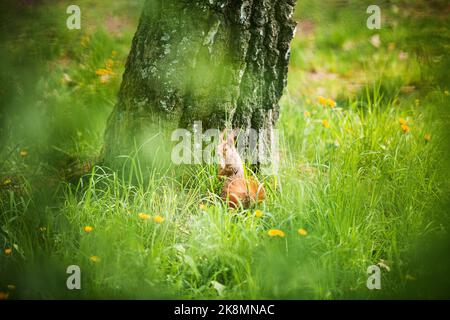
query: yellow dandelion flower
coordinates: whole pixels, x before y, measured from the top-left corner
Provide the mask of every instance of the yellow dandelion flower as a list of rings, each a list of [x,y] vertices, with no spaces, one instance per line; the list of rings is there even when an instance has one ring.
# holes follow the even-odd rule
[[[262,217],[264,213],[262,212],[264,211],[259,210],[255,210],[255,216],[258,218]]]
[[[336,103],[333,99],[329,98],[331,99],[327,99],[327,104],[332,108],[334,108],[336,105]]]
[[[12,290],[11,291],[16,289],[16,286],[12,284],[8,284],[10,285],[7,285],[8,290]]]
[[[400,118],[399,120],[399,124],[403,126],[403,125],[407,125],[407,122],[404,118]]]
[[[8,178],[3,181],[3,185],[7,186],[11,184],[12,182],[12,180]]]
[[[401,128],[404,133],[408,133],[410,130],[409,126],[405,124],[406,125],[402,125]]]
[[[102,76],[106,75],[110,75],[113,74],[113,71],[109,69],[101,68],[96,70],[96,74]]]
[[[100,262],[100,258],[99,257],[94,255],[95,256],[92,256],[89,258],[91,262],[95,263]]]
[[[140,219],[144,220],[148,220],[152,217],[150,215],[143,213],[139,213],[138,216]]]
[[[1,291],[0,292],[0,300],[7,300],[9,296],[9,293]]]
[[[306,236],[308,233],[305,229],[301,228],[299,229],[298,230],[298,234],[302,236]]]
[[[4,250],[4,252],[6,255],[10,255],[12,253],[12,249],[10,248],[8,248]]]
[[[321,96],[320,95],[317,99],[318,103],[324,106],[328,105],[327,104],[327,99],[325,97]]]
[[[304,116],[307,118],[311,117],[311,113],[308,111],[304,111]]]
[[[424,138],[426,142],[429,142],[431,139],[431,135],[429,134],[425,134]]]
[[[20,151],[20,155],[21,157],[25,157],[28,156],[28,152],[29,151],[24,150]]]
[[[271,237],[279,236],[280,237],[285,237],[285,233],[282,231],[278,229],[272,229],[268,231],[268,235]]]
[[[325,128],[330,128],[330,126],[329,121],[325,119],[325,120],[322,121],[322,126]]]
[[[157,215],[152,219],[157,223],[162,223],[164,220],[164,218],[159,215]]]
[[[83,229],[84,231],[88,233],[93,231],[93,227],[89,226],[85,226]]]

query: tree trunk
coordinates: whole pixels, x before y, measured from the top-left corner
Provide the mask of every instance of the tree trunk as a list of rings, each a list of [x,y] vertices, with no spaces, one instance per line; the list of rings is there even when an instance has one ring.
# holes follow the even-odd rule
[[[191,128],[195,121],[201,121],[204,130],[210,128],[224,128],[229,122],[235,128],[260,130],[273,128],[279,114],[279,100],[286,85],[290,43],[295,27],[292,17],[296,0],[201,0],[197,1],[177,0],[147,0],[131,48],[116,105],[108,121],[103,152],[104,159],[108,162],[120,155],[131,153],[133,149],[162,129],[177,128]],[[153,146],[163,140],[154,138],[149,144]]]

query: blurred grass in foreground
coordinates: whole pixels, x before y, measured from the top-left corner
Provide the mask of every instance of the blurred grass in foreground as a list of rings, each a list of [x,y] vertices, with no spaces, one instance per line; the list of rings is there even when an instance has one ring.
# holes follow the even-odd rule
[[[383,28],[374,32],[365,27],[367,2],[363,1],[300,1],[296,15],[299,20],[298,35],[293,42],[288,88],[282,102],[282,115],[278,126],[283,134],[280,178],[282,190],[272,177],[266,177],[269,198],[260,208],[263,216],[257,217],[254,210],[228,212],[217,198],[218,181],[213,167],[195,168],[184,182],[169,174],[149,171],[131,158],[124,176],[89,165],[100,149],[105,121],[113,105],[139,14],[141,1],[117,1],[112,4],[100,4],[85,0],[78,3],[83,9],[83,30],[70,32],[65,29],[65,4],[30,1],[33,5],[3,3],[1,13],[0,79],[3,85],[0,91],[0,220],[0,291],[10,291],[9,298],[287,298],[291,299],[382,298],[449,298],[448,210],[449,204],[449,103],[448,54],[449,38],[447,6],[444,1],[382,2]],[[83,290],[74,292],[65,289],[66,267],[72,264],[81,265]],[[382,264],[382,291],[370,291],[366,288],[367,266]],[[80,182],[66,183],[67,169],[72,161],[87,162],[87,174]],[[281,238],[267,236],[268,229],[282,229],[286,235]],[[306,230],[306,235],[297,233],[300,228]]]

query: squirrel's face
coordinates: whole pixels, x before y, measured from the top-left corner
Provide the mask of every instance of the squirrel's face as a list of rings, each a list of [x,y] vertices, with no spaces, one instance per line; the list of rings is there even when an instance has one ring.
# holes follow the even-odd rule
[[[217,149],[217,154],[219,162],[220,168],[224,169],[226,164],[230,164],[230,160],[232,156],[232,153],[231,146],[229,146],[227,141],[223,141],[218,144]]]
[[[234,144],[234,136],[230,135],[226,140],[223,139],[223,135],[221,135],[219,143],[217,147],[217,154],[219,162],[219,168],[222,174],[228,176],[234,175],[243,172],[243,164],[239,154]]]

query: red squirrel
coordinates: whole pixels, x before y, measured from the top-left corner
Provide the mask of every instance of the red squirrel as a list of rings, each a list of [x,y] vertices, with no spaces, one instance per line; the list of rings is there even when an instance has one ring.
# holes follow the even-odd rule
[[[238,207],[240,202],[245,209],[246,208],[255,203],[263,201],[265,197],[265,190],[262,184],[261,184],[252,177],[246,178],[244,172],[244,167],[243,162],[235,146],[235,131],[228,132],[226,140],[224,138],[226,129],[219,134],[220,140],[217,149],[217,154],[219,162],[218,171],[219,177],[224,177],[225,179],[221,194],[222,199],[227,202],[227,203],[230,208],[234,208]]]

